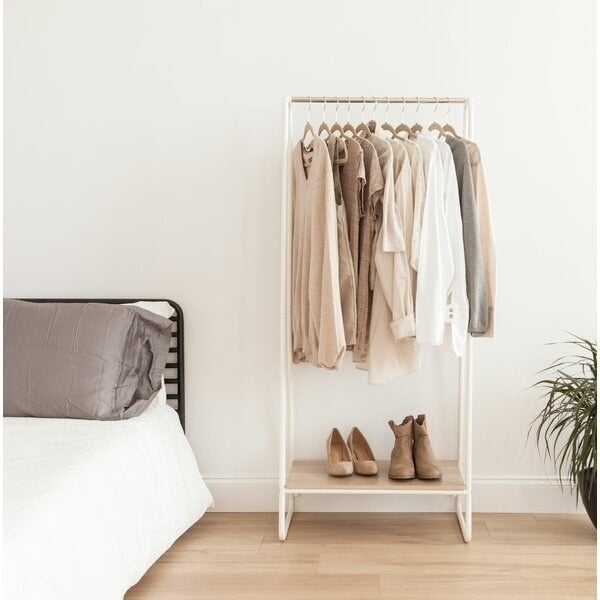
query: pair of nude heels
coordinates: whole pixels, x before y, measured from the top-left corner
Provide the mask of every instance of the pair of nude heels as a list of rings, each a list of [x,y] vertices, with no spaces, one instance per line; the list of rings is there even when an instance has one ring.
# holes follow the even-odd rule
[[[425,415],[418,415],[418,417],[408,416],[398,425],[391,419],[389,425],[395,435],[395,443],[392,451],[388,473],[389,479],[406,480],[417,478],[427,480],[441,479],[443,474],[433,452],[427,429]],[[329,475],[339,477],[352,475],[354,473],[367,476],[378,474],[378,466],[371,448],[363,434],[357,427],[353,427],[346,443],[338,429],[334,427],[327,440],[327,471]]]
[[[354,473],[365,476],[370,476],[378,474],[378,466],[370,446],[362,433],[357,427],[353,427],[346,442],[340,432],[337,428],[333,428],[327,439],[327,471],[329,475],[339,477],[352,475]]]

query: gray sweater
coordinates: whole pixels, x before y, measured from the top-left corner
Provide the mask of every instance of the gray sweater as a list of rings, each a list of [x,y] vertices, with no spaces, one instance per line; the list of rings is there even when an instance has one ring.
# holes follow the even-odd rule
[[[446,140],[452,151],[458,183],[463,230],[463,239],[465,254],[467,295],[469,303],[469,318],[468,333],[486,333],[488,326],[488,303],[486,282],[481,243],[479,232],[477,210],[472,175],[468,151],[463,141],[447,134]]]

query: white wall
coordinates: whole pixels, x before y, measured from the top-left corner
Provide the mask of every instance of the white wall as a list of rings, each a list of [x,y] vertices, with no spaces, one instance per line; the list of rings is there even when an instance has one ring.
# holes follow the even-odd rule
[[[324,2],[151,0],[10,0],[5,3],[5,296],[170,297],[182,303],[186,317],[188,437],[222,509],[274,509],[277,465],[279,234],[282,97],[289,94],[471,95],[476,105],[476,138],[483,153],[496,226],[499,280],[497,338],[476,343],[474,438],[475,507],[484,510],[572,510],[573,502],[548,484],[546,469],[532,446],[524,446],[528,424],[538,407],[535,393],[527,388],[556,351],[542,344],[565,337],[564,329],[593,337],[595,330],[595,136],[594,2],[549,0]],[[327,431],[334,423],[346,430],[353,424],[361,425],[379,456],[386,456],[393,442],[386,420],[423,411],[428,414],[433,441],[440,456],[450,456],[455,439],[455,362],[433,354],[419,373],[373,389],[347,363],[340,374],[297,368],[297,455],[321,456]],[[434,502],[372,501],[370,508],[439,508]],[[333,501],[312,501],[305,508],[334,507]],[[355,509],[362,500],[351,499],[338,506]],[[430,119],[431,109],[424,108],[421,120]]]

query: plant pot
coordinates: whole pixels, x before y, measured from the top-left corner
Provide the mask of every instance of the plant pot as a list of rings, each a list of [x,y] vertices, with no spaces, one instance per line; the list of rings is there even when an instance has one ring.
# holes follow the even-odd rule
[[[593,470],[588,468],[579,472],[577,479],[579,493],[587,513],[594,526],[597,527],[597,476],[593,472]]]

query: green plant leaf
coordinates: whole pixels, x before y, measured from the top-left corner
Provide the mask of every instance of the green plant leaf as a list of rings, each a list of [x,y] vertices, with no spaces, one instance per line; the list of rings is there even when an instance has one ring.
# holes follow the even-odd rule
[[[539,373],[551,375],[540,380],[531,386],[541,390],[545,404],[532,422],[527,435],[528,440],[534,430],[536,444],[543,458],[552,460],[557,468],[560,487],[568,480],[574,486],[577,482],[577,476],[584,469],[591,469],[594,475],[597,471],[597,434],[596,429],[597,399],[597,344],[579,336],[569,333],[572,339],[562,342],[554,342],[549,345],[562,344],[574,349],[574,353],[556,359]]]

